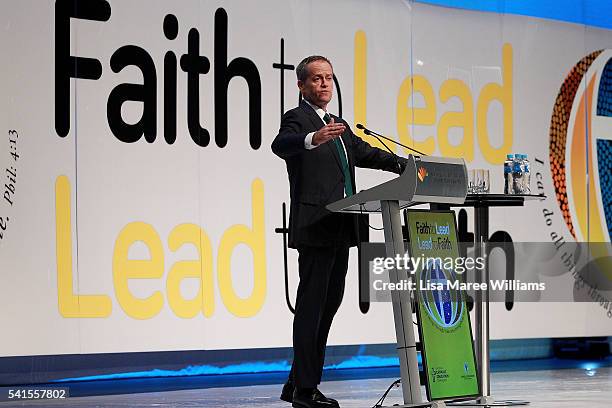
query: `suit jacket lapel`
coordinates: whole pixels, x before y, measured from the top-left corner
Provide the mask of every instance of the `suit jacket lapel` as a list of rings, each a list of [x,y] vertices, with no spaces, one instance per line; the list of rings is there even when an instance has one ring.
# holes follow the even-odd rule
[[[312,124],[314,129],[318,130],[323,127],[323,122],[321,119],[312,107],[306,102],[302,99],[300,102],[300,106],[302,109],[306,114]]]

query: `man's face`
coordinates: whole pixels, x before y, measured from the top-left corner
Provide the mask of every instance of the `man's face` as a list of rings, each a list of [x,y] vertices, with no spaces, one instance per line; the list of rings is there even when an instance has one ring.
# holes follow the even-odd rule
[[[330,64],[323,60],[319,60],[309,63],[307,66],[308,75],[304,81],[298,80],[298,86],[302,94],[303,98],[325,110],[327,105],[332,98],[333,90],[333,71]]]

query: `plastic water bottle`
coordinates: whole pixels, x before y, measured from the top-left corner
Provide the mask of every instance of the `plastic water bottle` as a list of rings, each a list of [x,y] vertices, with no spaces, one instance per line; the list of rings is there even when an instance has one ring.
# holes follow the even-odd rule
[[[504,194],[512,194],[513,189],[512,178],[512,166],[514,158],[514,154],[508,154],[506,159],[504,163]]]
[[[523,173],[522,190],[522,194],[531,194],[530,183],[530,164],[528,159],[528,155],[524,154],[520,156],[522,156],[523,164]]]
[[[512,190],[511,194],[522,194],[523,170],[523,163],[521,154],[515,154],[514,159],[512,163]]]

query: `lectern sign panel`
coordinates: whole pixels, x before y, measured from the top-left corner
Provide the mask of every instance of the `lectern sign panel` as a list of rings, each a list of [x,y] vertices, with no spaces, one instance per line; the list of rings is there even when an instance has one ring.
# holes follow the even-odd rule
[[[467,190],[466,180],[467,180],[466,168],[463,160],[454,160],[429,156],[427,157],[420,157],[416,162],[416,172],[417,178],[415,195],[429,197],[437,197],[441,196],[452,197],[465,197]]]
[[[461,275],[466,267],[459,255],[454,212],[408,211],[408,223],[411,257],[422,261],[414,264],[417,281],[419,332],[423,348],[423,362],[427,375],[427,393],[430,400],[475,396],[479,391],[469,315],[466,307]]]

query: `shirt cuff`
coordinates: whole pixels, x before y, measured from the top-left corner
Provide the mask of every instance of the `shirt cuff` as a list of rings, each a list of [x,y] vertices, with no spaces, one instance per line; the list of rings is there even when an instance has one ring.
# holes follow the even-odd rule
[[[312,142],[313,137],[315,132],[312,132],[307,134],[304,140],[304,146],[307,150],[311,150],[319,146],[316,145],[313,145]]]

